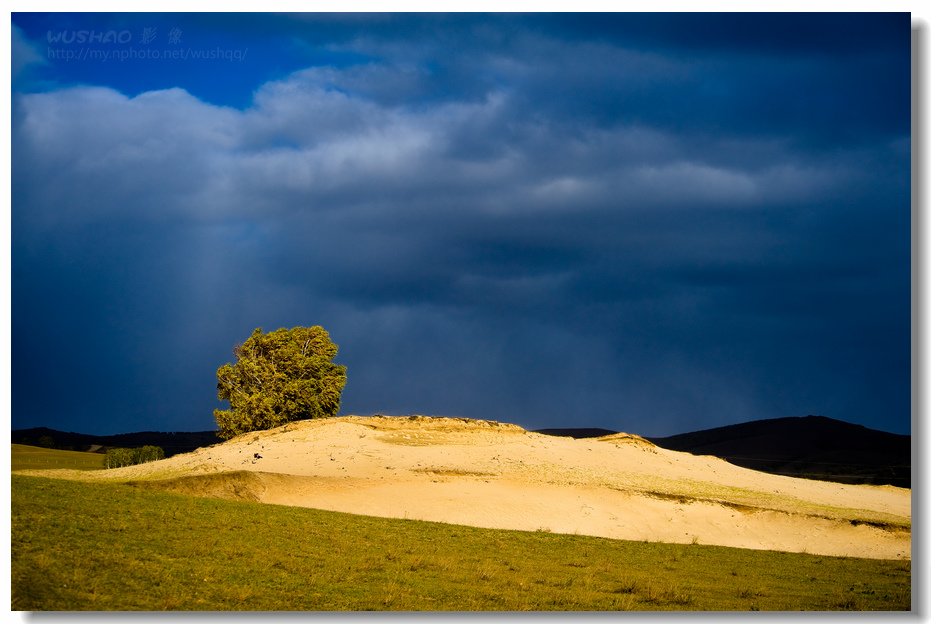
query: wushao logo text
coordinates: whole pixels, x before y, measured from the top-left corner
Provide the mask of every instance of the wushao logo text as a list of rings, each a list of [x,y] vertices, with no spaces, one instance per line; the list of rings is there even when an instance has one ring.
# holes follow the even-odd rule
[[[100,44],[115,43],[124,44],[132,41],[132,33],[128,30],[123,30],[118,32],[114,30],[103,31],[87,30],[63,30],[56,33],[48,30],[47,35],[48,43],[71,44],[97,43]]]

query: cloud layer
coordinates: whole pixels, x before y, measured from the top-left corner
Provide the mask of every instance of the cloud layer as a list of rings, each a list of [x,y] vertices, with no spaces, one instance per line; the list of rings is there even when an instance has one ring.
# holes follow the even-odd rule
[[[857,26],[871,36],[826,47],[802,35],[812,25],[797,17],[797,37],[677,39],[677,21],[659,23],[639,42],[628,32],[540,19],[478,19],[419,28],[415,20],[340,25],[331,41],[313,43],[332,54],[355,55],[357,63],[308,66],[256,86],[249,106],[238,108],[209,102],[180,87],[124,94],[116,83],[31,88],[13,94],[13,427],[41,425],[85,431],[212,429],[215,371],[253,328],[321,324],[330,332],[349,371],[341,413],[425,413],[497,419],[529,426],[599,426],[658,436],[760,418],[818,413],[900,433],[909,431],[909,130],[908,29]]]

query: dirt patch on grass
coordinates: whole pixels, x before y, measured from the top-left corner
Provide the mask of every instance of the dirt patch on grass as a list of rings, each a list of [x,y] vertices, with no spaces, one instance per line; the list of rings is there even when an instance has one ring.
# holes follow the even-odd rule
[[[640,494],[656,499],[670,501],[680,504],[690,504],[699,502],[719,505],[745,513],[749,513],[767,510],[767,508],[745,505],[724,500],[706,499],[678,494],[672,494],[664,492],[652,491],[645,491]]]
[[[126,485],[146,489],[171,492],[194,496],[259,502],[266,488],[259,474],[249,471],[237,471],[233,472],[186,476],[167,479],[136,481],[128,481]]]

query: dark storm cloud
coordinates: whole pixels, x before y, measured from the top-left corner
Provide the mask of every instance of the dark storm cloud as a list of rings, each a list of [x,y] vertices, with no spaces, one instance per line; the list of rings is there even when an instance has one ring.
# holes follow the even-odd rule
[[[251,38],[285,35],[311,58],[337,57],[256,85],[250,105],[241,109],[211,104],[179,88],[127,95],[107,86],[75,86],[13,95],[13,426],[42,425],[85,430],[212,428],[214,372],[253,328],[321,324],[330,332],[350,373],[341,412],[454,414],[516,422],[525,426],[603,426],[656,436],[759,418],[819,413],[901,433],[909,429],[909,107],[907,18],[838,18],[822,40],[825,18],[672,16],[552,17],[331,16],[288,21],[262,15]],[[55,396],[35,390],[53,372],[42,354],[52,350],[70,373]],[[243,18],[190,17],[237,33]]]
[[[360,68],[369,80],[352,71],[343,80],[365,94],[389,102],[448,97],[477,98],[498,86],[514,90],[532,114],[562,117],[570,121],[611,125],[622,123],[659,124],[678,132],[760,134],[822,142],[874,140],[876,132],[900,132],[909,122],[909,65],[900,61],[909,55],[908,14],[875,15],[872,24],[861,15],[819,14],[805,16],[762,14],[724,15],[698,14],[666,15],[645,14],[506,16],[448,19],[432,16],[403,21],[387,20],[368,27],[346,43],[335,42],[333,47],[350,46],[375,58],[390,59],[388,66],[395,70],[394,80],[372,79],[371,65]]]

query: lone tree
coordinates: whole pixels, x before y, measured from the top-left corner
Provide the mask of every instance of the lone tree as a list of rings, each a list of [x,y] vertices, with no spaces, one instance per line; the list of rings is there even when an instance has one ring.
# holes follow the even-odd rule
[[[335,416],[339,408],[341,392],[346,382],[346,367],[330,362],[336,356],[338,347],[330,341],[329,334],[321,326],[307,327],[296,327],[290,330],[282,328],[266,334],[258,327],[242,345],[236,345],[233,351],[237,358],[236,364],[226,364],[218,369],[218,399],[230,401],[231,410],[214,410],[214,415],[220,430],[217,434],[224,440],[248,432],[273,428],[291,421]]]

